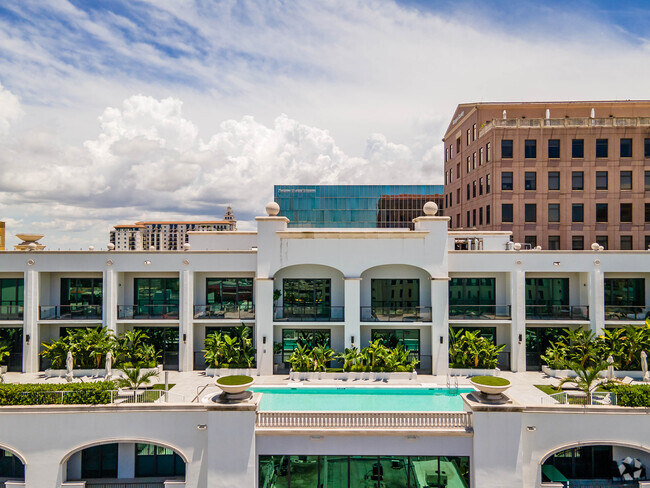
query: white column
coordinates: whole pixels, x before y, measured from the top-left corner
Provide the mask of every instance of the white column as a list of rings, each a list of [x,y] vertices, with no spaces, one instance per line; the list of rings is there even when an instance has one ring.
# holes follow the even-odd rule
[[[111,265],[103,273],[103,303],[102,307],[103,311],[103,325],[115,333],[117,333],[117,288],[118,286],[117,273]]]
[[[598,265],[589,273],[589,311],[590,329],[599,336],[605,328],[604,319],[605,321],[604,292],[604,274]]]
[[[437,375],[447,375],[449,368],[449,331],[448,308],[448,278],[431,278],[431,302],[432,312],[431,335],[432,369],[432,374]]]
[[[257,367],[258,375],[273,375],[273,370],[273,291],[274,283],[272,278],[255,278],[255,331],[257,354]]]
[[[345,315],[344,338],[345,349],[355,346],[359,348],[363,347],[361,343],[360,318],[360,289],[361,277],[355,277],[351,278],[344,278]]]
[[[118,443],[118,470],[117,477],[120,479],[131,479],[135,478],[135,443]]]
[[[192,271],[188,269],[184,269],[180,274],[180,279],[179,288],[180,292],[179,303],[179,371],[193,371],[193,305],[194,301],[193,284],[194,277]]]
[[[39,302],[39,272],[32,269],[25,272],[24,281],[24,320],[23,333],[24,337],[23,348],[23,371],[31,373],[39,370],[39,346],[40,342],[38,326],[38,317],[39,312],[38,308]]]
[[[512,371],[526,371],[526,350],[525,346],[526,328],[525,273],[522,269],[516,269],[510,273],[510,286],[511,314],[512,322],[510,330],[511,368]]]

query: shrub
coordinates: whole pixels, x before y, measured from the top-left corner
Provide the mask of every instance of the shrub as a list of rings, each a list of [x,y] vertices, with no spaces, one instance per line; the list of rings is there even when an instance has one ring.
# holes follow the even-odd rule
[[[64,384],[0,384],[0,405],[35,405],[58,404],[109,404],[111,399],[110,391],[116,389],[113,381],[102,381],[100,382]],[[53,393],[61,391],[69,392],[62,395]]]
[[[465,368],[496,369],[498,362],[498,355],[505,347],[505,345],[496,345],[487,338],[480,336],[480,331],[473,332],[462,328],[455,331],[450,330],[449,362],[452,368]]]
[[[251,328],[247,326],[243,325],[238,327],[233,327],[229,333],[214,333],[207,336],[204,342],[205,346],[204,355],[207,365],[212,368],[254,368],[256,349],[252,347]]]
[[[618,406],[637,407],[650,407],[650,385],[621,385],[611,384],[604,387],[607,391],[617,394],[618,398]]]

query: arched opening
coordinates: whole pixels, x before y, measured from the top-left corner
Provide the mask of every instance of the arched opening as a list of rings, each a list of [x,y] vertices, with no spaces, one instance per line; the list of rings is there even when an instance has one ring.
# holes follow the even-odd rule
[[[0,486],[4,486],[4,482],[11,480],[20,481],[24,480],[25,474],[25,466],[23,460],[17,456],[17,455],[6,449],[0,448]]]
[[[588,486],[610,487],[614,488],[625,487],[639,487],[638,482],[648,480],[648,469],[650,465],[650,453],[644,450],[629,446],[604,443],[594,443],[572,446],[556,451],[547,457],[541,464],[541,474],[542,482],[554,482],[573,487]]]
[[[103,487],[110,487],[117,483],[123,483],[115,486],[120,486],[129,481],[137,482],[138,486],[149,487],[156,487],[167,481],[185,481],[186,462],[183,457],[172,448],[158,444],[143,442],[107,442],[83,448],[71,454],[65,463],[66,481],[86,481],[86,488]]]

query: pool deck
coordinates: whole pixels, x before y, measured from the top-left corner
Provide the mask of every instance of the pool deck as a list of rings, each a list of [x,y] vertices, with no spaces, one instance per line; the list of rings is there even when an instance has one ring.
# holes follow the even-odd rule
[[[558,380],[540,372],[523,372],[515,373],[503,371],[500,376],[511,381],[512,386],[507,393],[516,403],[527,406],[540,405],[545,394],[533,385],[556,384]],[[325,386],[371,386],[375,387],[388,386],[404,386],[447,387],[447,376],[419,375],[415,381],[397,379],[384,381],[362,380],[347,381],[330,379],[303,381],[302,385]],[[206,393],[212,391],[215,384],[214,378],[206,376],[203,371],[187,372],[168,371],[169,383],[175,385],[170,391],[183,396],[187,402],[191,401],[203,387],[207,385]],[[52,384],[65,383],[65,378],[45,378],[43,373],[5,373],[5,383],[47,383]],[[255,376],[256,384],[265,386],[278,385],[294,385],[300,382],[290,381],[288,375]],[[458,376],[458,387],[470,387],[469,377]],[[164,383],[164,373],[152,381],[155,383]],[[84,381],[94,381],[102,378],[85,378]],[[79,378],[74,381],[79,382]]]

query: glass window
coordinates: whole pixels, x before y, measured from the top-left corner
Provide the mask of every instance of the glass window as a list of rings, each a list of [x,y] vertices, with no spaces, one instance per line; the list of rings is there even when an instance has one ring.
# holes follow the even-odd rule
[[[631,223],[632,221],[632,203],[621,203],[620,206],[620,222],[623,223]]]
[[[511,172],[502,172],[501,174],[502,190],[510,191],[513,190],[513,173]]]
[[[253,309],[253,278],[206,278],[206,304],[211,305],[215,305],[219,308],[226,310]]]
[[[487,174],[486,177],[486,194],[489,194],[491,190],[491,174]]]
[[[552,466],[558,470],[564,477],[574,480],[585,480],[608,479],[612,479],[612,472],[611,467],[613,455],[611,446],[581,446],[556,453],[545,461],[544,466]]]
[[[470,162],[470,158],[471,157],[467,156],[466,161],[466,173],[469,173],[471,169]]]
[[[501,155],[502,159],[509,159],[513,158],[513,140],[502,140],[501,143]]]
[[[572,172],[572,190],[584,190],[584,172],[580,171],[576,171]]]
[[[513,221],[513,204],[502,204],[502,214],[501,216],[502,222],[508,223],[512,223]]]
[[[331,316],[331,279],[283,279],[283,309],[285,316],[294,315],[314,315],[321,318],[326,318]]]
[[[471,142],[471,133],[470,129],[467,129],[466,134],[466,145],[469,146]]]
[[[572,250],[584,250],[584,236],[572,236]]]
[[[536,158],[536,140],[525,140],[525,146],[524,144],[525,152],[525,158],[527,159]]]
[[[299,346],[305,346],[309,349],[319,346],[326,347],[331,347],[331,331],[328,329],[282,329],[283,358],[283,362],[287,363],[294,349]]]
[[[102,305],[102,278],[61,278],[61,289],[60,291],[61,297],[60,305],[80,306],[85,305]]]
[[[551,159],[556,159],[560,158],[560,140],[558,139],[549,139],[548,142],[548,158]]]
[[[0,281],[0,306],[24,306],[24,278],[2,278]]]
[[[467,200],[469,201],[471,197],[470,184],[467,184],[466,188]]]
[[[605,249],[603,250],[608,250],[608,236],[596,236],[596,243],[603,247]]]
[[[474,181],[472,183],[472,194],[473,198],[476,198],[477,194],[477,183],[478,182]]]
[[[572,142],[572,158],[583,158],[584,156],[584,140],[582,139],[573,139]]]
[[[645,222],[648,223],[650,222],[650,205],[649,203],[645,203]]]
[[[621,171],[620,174],[620,190],[632,190],[632,171]]]
[[[391,349],[393,349],[398,346],[402,346],[407,351],[409,351],[409,360],[420,360],[420,329],[371,329],[371,340],[373,341],[379,340],[381,344]]]
[[[569,305],[569,278],[525,278],[526,301],[526,305]]]
[[[645,238],[645,250],[646,250],[650,249],[650,235],[646,235]]]
[[[483,177],[479,178],[479,195],[483,195]]]
[[[476,162],[477,158],[476,156],[476,152],[473,152],[472,157],[472,169],[476,169]]]
[[[548,249],[551,250],[559,250],[560,248],[560,236],[549,236],[548,239]]]
[[[420,303],[420,296],[419,279],[371,279],[371,303],[373,307],[391,307],[395,308],[408,307],[417,307]]]
[[[478,210],[474,209],[472,211],[473,224],[471,225],[476,226],[477,224],[477,211]]]
[[[536,172],[525,172],[525,190],[536,190]]]
[[[549,204],[548,205],[548,221],[551,222],[560,222],[560,204],[558,203],[551,203]]]
[[[486,208],[486,225],[490,225],[491,218],[490,213],[490,205],[487,205]]]
[[[607,158],[608,156],[608,139],[596,139],[596,158]]]
[[[597,203],[596,206],[596,222],[599,223],[607,223],[608,221],[608,204],[606,203]]]
[[[644,157],[646,158],[650,158],[650,138],[645,138],[644,141]]]
[[[645,171],[644,174],[644,180],[645,191],[650,191],[650,171]]]
[[[491,160],[491,144],[489,141],[486,145],[486,162],[490,162]]]
[[[623,250],[631,250],[633,249],[632,242],[632,236],[626,235],[622,236],[620,236],[620,249]]]
[[[162,305],[166,304],[178,306],[179,300],[179,282],[178,278],[134,278],[134,303],[137,305]]]
[[[476,140],[477,132],[477,125],[475,124],[473,124],[472,131],[472,139],[475,140]]]
[[[479,166],[482,166],[484,161],[484,150],[482,146],[480,149],[479,147]]]
[[[560,172],[549,172],[548,175],[548,190],[560,190]]]
[[[537,236],[525,236],[524,239],[524,243],[529,247],[532,249],[536,247],[537,245]]]
[[[88,448],[83,450],[81,454],[81,479],[110,478],[117,478],[118,450],[118,443],[101,445]]]
[[[596,174],[596,190],[607,190],[608,188],[608,172],[606,171],[597,171]]]
[[[620,157],[623,158],[631,158],[632,156],[632,139],[630,138],[622,138],[620,141]]]
[[[536,222],[536,204],[525,204],[525,222]]]
[[[22,480],[25,476],[24,471],[24,466],[18,457],[14,455],[10,452],[2,449],[0,449],[0,478],[18,479]]]
[[[645,306],[645,278],[604,278],[605,293],[605,305],[632,306]]]
[[[150,444],[146,444],[136,443],[135,464],[135,477],[178,476],[185,476],[185,464],[181,457],[172,450],[164,447]]]
[[[580,203],[576,203],[572,204],[572,222],[576,223],[580,223],[584,222],[584,204]]]

